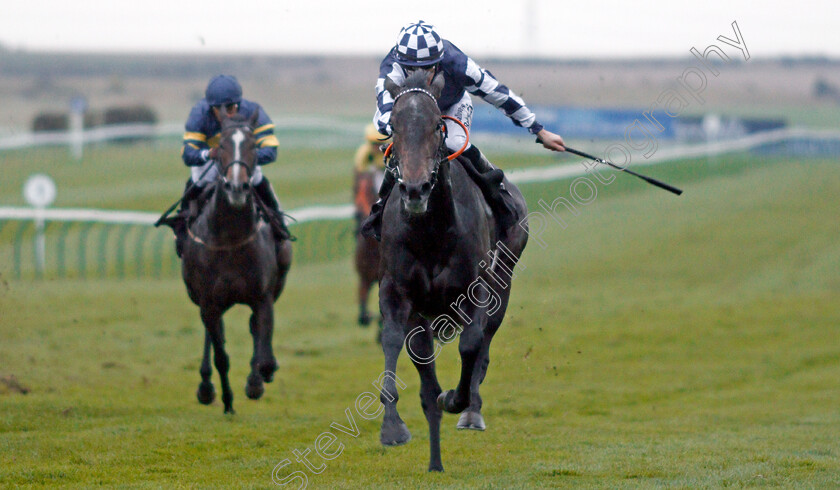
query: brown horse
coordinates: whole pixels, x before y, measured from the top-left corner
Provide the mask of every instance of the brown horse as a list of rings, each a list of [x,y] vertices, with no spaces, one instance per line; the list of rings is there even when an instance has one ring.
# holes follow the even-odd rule
[[[430,452],[429,471],[443,471],[440,450],[440,423],[443,412],[462,413],[457,428],[484,430],[485,425],[481,412],[482,402],[478,389],[488,369],[490,344],[503,319],[508,303],[513,270],[527,242],[527,225],[513,226],[498,238],[494,218],[479,188],[462,163],[447,155],[443,118],[436,102],[443,87],[443,77],[439,75],[429,84],[425,73],[420,71],[408,78],[402,88],[386,80],[386,87],[394,98],[390,122],[393,132],[392,161],[399,191],[391,194],[384,207],[381,241],[380,309],[384,320],[382,339],[386,373],[396,373],[398,355],[404,345],[420,376],[421,403],[429,428]],[[383,445],[399,445],[407,442],[412,436],[397,412],[396,375],[385,378],[380,397],[385,409],[380,437]],[[450,342],[460,332],[461,374],[457,388],[443,392],[436,378],[434,337]],[[514,184],[504,181],[519,216],[528,216],[525,200]]]
[[[363,236],[359,230],[360,224],[370,213],[371,207],[378,197],[377,193],[378,185],[377,181],[381,182],[382,171],[370,170],[355,172],[353,189],[356,221],[356,239],[355,266],[359,277],[358,292],[359,313],[358,322],[362,327],[370,324],[372,317],[368,309],[368,299],[372,285],[379,282],[379,243],[372,237]]]
[[[200,309],[200,315],[205,327],[205,341],[200,373],[202,380],[196,395],[202,404],[211,404],[215,395],[211,379],[210,350],[214,351],[214,363],[220,376],[225,413],[233,413],[233,397],[228,377],[229,359],[224,347],[224,333],[223,314],[235,304],[248,305],[252,311],[249,324],[255,347],[245,394],[252,399],[259,399],[264,391],[264,382],[271,382],[278,367],[271,345],[274,321],[273,305],[283,289],[292,258],[291,242],[284,240],[278,243],[260,212],[261,204],[249,180],[258,160],[253,131],[259,111],[255,111],[250,121],[239,115],[223,117],[217,164],[219,172],[216,182],[204,192],[210,195],[200,214],[188,227],[189,240],[185,241],[182,259],[182,275],[190,298]]]

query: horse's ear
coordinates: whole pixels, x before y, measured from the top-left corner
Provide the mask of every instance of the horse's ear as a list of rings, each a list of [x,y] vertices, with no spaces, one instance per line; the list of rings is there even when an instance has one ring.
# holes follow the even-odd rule
[[[445,82],[443,74],[443,71],[438,71],[432,80],[430,86],[430,91],[436,99],[438,99],[444,87]]]
[[[249,119],[248,122],[249,125],[252,129],[257,127],[257,125],[259,118],[261,110],[261,106],[257,105],[255,109]]]
[[[392,98],[396,98],[402,88],[389,77],[387,75],[385,78],[385,83],[384,88],[391,94]]]

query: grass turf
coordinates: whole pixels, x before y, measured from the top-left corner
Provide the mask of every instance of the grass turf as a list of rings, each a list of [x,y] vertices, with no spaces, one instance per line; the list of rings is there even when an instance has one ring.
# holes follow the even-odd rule
[[[513,488],[678,486],[682,487],[757,486],[830,487],[840,485],[838,454],[840,347],[840,251],[834,226],[840,170],[835,162],[764,160],[740,156],[684,162],[642,170],[686,190],[679,198],[624,177],[598,187],[597,199],[565,217],[566,229],[551,220],[542,236],[545,250],[532,241],[523,258],[505,323],[494,341],[488,378],[482,388],[488,431],[481,433],[455,431],[456,416],[445,415],[442,426],[443,474],[427,474],[428,440],[414,369],[403,354],[398,374],[407,383],[399,407],[415,438],[405,447],[383,449],[378,442],[378,422],[354,417],[360,434],[356,438],[331,428],[332,421],[347,426],[345,412],[382,371],[382,353],[373,341],[374,331],[355,326],[354,278],[349,260],[295,267],[277,307],[274,346],[281,368],[261,401],[246,400],[243,391],[251,346],[245,309],[235,309],[225,316],[237,415],[224,417],[220,403],[203,407],[195,401],[203,328],[178,279],[2,281],[0,289],[0,437],[0,486],[272,488],[272,470],[285,458],[292,462],[275,476],[303,471],[314,488],[404,487]],[[331,462],[309,455],[324,471],[315,475],[296,460],[292,450],[314,449],[314,439],[330,430],[344,448]],[[570,198],[569,181],[522,186],[533,211],[539,199]],[[449,345],[438,360],[438,374],[445,389],[457,383],[457,349]],[[139,186],[137,208],[171,194],[149,186]],[[84,205],[88,191],[62,203],[67,206]]]

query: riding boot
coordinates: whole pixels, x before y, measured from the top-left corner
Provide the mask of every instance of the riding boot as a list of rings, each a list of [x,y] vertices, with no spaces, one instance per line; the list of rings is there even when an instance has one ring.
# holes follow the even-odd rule
[[[264,203],[270,215],[267,218],[275,237],[278,241],[295,239],[291,234],[285,223],[284,214],[281,210],[279,204],[272,187],[267,178],[263,177],[259,184],[254,187],[260,200]]]
[[[382,216],[387,199],[396,182],[396,179],[391,171],[386,169],[382,183],[378,194],[379,198],[372,206],[369,216],[363,221],[360,228],[362,235],[375,238],[377,241],[381,241]]]
[[[477,183],[496,218],[500,239],[506,236],[507,230],[514,226],[518,221],[519,217],[510,194],[504,185],[504,172],[491,164],[476,146],[472,146],[462,154],[471,163],[474,170],[478,175],[473,175],[474,172],[467,171],[473,179]]]

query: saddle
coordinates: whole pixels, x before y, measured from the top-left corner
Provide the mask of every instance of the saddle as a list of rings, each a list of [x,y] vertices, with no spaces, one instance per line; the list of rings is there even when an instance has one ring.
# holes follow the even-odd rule
[[[471,179],[478,187],[493,212],[496,230],[495,239],[503,241],[507,238],[507,231],[518,222],[519,218],[515,205],[513,197],[503,184],[504,172],[499,169],[493,169],[483,173],[479,172],[468,158],[463,157],[458,160]]]
[[[211,195],[213,190],[213,186],[206,186],[197,196],[192,199],[188,199],[191,196],[185,195],[183,199],[187,199],[187,206],[183,206],[175,215],[160,219],[154,226],[166,225],[170,227],[173,231],[175,235],[176,255],[181,258],[183,251],[183,244],[186,239],[189,227],[196,218],[200,215],[201,211]]]

